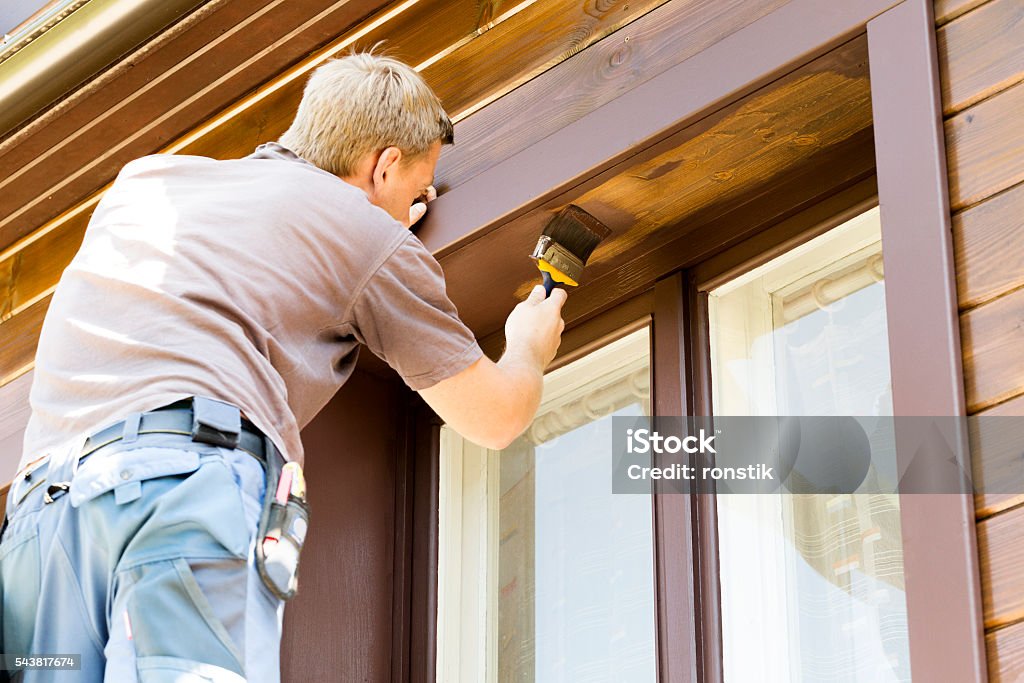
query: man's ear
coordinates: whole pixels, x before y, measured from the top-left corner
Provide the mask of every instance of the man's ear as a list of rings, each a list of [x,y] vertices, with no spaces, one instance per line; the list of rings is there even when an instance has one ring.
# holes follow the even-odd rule
[[[374,185],[379,186],[383,184],[388,174],[393,171],[396,166],[402,159],[402,151],[396,147],[392,146],[384,149],[380,154],[374,169],[373,176]]]

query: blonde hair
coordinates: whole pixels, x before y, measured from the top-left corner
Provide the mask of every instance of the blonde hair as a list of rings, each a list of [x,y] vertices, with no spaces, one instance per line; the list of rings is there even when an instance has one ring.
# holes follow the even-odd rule
[[[295,119],[280,139],[280,143],[320,168],[340,176],[354,174],[356,163],[366,154],[394,145],[411,158],[423,154],[437,141],[447,144],[453,143],[453,126],[438,98],[419,74],[409,66],[393,58],[364,52],[329,61],[316,69],[307,82]]]

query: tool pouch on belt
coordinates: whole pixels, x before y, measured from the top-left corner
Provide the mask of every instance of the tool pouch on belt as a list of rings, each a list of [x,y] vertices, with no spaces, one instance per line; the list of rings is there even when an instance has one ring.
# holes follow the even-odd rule
[[[265,585],[279,598],[286,601],[292,598],[297,591],[299,561],[308,526],[309,510],[305,497],[305,486],[297,487],[294,482],[290,485],[283,503],[275,493],[279,491],[282,474],[280,459],[276,457],[267,457],[267,481],[255,552],[257,569]],[[301,474],[297,464],[292,463],[287,466],[293,468]]]

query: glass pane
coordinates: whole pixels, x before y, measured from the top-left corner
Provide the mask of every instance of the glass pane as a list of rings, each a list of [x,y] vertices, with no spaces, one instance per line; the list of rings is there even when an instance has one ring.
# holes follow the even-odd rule
[[[898,495],[854,494],[850,495],[740,494],[718,496],[725,674],[727,681],[878,683],[910,680],[906,612]],[[712,345],[713,408],[715,415],[890,416],[892,412],[879,216],[877,207],[712,292],[709,303]],[[878,433],[869,435],[874,441],[892,438],[880,420]]]
[[[487,451],[464,441],[448,428],[442,431],[438,645],[438,681],[638,682],[655,681],[655,619],[652,509],[650,496],[611,494],[611,416],[650,415],[650,334],[643,328],[545,376],[544,399],[534,422],[524,435],[502,452]]]

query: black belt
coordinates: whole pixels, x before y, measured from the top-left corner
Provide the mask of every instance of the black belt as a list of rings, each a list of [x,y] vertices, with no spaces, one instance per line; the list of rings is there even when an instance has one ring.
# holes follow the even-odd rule
[[[281,461],[282,457],[272,442],[246,418],[240,418],[237,427],[224,429],[223,425],[201,420],[202,415],[196,416],[210,405],[210,399],[194,399],[198,401],[207,401],[198,410],[193,408],[193,399],[188,398],[142,414],[139,421],[137,434],[167,433],[191,436],[193,441],[244,451],[256,458],[266,469],[268,453]],[[80,456],[82,458],[103,447],[122,440],[125,433],[126,420],[105,428],[91,435],[86,441]],[[225,408],[237,410],[234,406],[217,402],[211,402],[218,405],[217,409]]]

